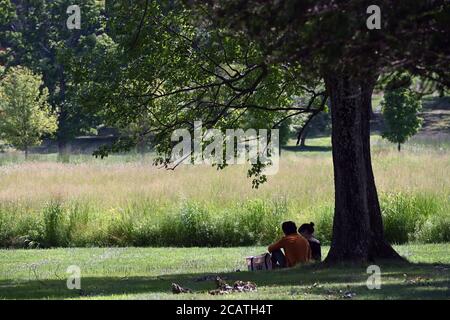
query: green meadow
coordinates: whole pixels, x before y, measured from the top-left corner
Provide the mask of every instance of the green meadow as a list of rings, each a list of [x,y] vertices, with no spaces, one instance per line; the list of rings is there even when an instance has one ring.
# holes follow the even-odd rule
[[[1,155],[0,178],[0,246],[6,248],[29,248],[115,246],[238,246],[265,245],[278,237],[280,223],[289,218],[299,223],[314,221],[317,227],[317,235],[324,244],[330,244],[334,193],[332,164],[329,138],[308,139],[308,147],[302,150],[287,146],[282,152],[279,172],[258,189],[252,189],[244,166],[232,166],[221,171],[205,166],[191,166],[179,167],[175,171],[160,169],[152,165],[152,155],[129,154],[115,155],[102,160],[86,155],[73,155],[63,161],[54,155],[35,155],[25,162],[18,155],[8,154]],[[400,153],[393,146],[373,136],[373,163],[384,219],[387,238],[393,243],[444,243],[450,241],[450,190],[448,141],[412,139]]]
[[[366,284],[370,274],[365,266],[339,266],[329,269],[316,264],[306,265],[284,270],[247,272],[245,262],[245,255],[264,253],[265,247],[200,248],[68,248],[37,250],[0,250],[0,299],[291,299],[295,300],[314,299],[345,300],[354,299],[450,299],[450,247],[446,244],[431,244],[429,245],[402,245],[394,247],[409,260],[410,264],[396,264],[380,265],[381,289],[369,289]],[[257,286],[257,292],[235,293],[217,296],[208,294],[210,290],[215,289],[214,277],[218,275],[231,284],[238,280],[254,282]],[[80,267],[81,289],[68,290],[67,279],[71,275],[65,272],[71,264]],[[194,292],[176,295],[171,292],[171,283],[176,283]]]

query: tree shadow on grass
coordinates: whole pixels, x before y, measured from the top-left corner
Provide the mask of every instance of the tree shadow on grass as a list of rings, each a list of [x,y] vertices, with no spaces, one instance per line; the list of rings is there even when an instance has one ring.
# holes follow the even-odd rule
[[[450,299],[450,265],[422,264],[411,264],[382,267],[381,289],[369,290],[366,284],[369,275],[363,267],[348,267],[324,268],[318,265],[303,266],[290,269],[271,271],[223,273],[219,275],[231,284],[236,280],[251,281],[257,284],[258,288],[267,293],[263,296],[271,298],[270,292],[274,287],[279,297],[291,297],[303,299],[307,296],[324,299]],[[66,284],[66,279],[56,280],[0,281],[0,299],[53,299],[90,298],[121,295],[152,294],[165,294],[167,298],[192,298],[187,295],[179,296],[171,295],[171,284],[175,282],[193,290],[194,294],[206,294],[210,290],[215,289],[214,274],[194,273],[190,274],[174,274],[151,277],[140,276],[136,277],[82,277],[81,282],[82,290],[68,290]],[[249,299],[260,298],[259,293],[243,297]],[[212,276],[205,281],[200,281],[206,276]],[[226,298],[233,298],[228,294]]]

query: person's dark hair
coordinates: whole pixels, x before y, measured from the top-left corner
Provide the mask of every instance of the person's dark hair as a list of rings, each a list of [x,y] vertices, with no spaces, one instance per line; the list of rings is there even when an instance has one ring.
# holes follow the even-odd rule
[[[306,223],[301,225],[298,230],[299,233],[307,232],[311,234],[315,233],[314,232],[314,224],[315,223],[311,222],[308,224]]]
[[[297,228],[295,222],[291,221],[287,221],[282,223],[282,229],[285,235],[294,234],[292,233],[297,233]]]

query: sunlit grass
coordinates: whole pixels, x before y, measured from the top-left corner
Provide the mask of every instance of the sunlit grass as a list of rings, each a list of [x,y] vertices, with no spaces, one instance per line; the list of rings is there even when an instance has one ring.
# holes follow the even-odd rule
[[[30,162],[0,166],[0,202],[23,201],[35,206],[54,198],[87,201],[94,202],[98,207],[107,208],[122,206],[130,202],[143,200],[158,203],[171,203],[186,199],[198,201],[210,201],[220,205],[253,198],[286,198],[294,202],[298,211],[318,204],[332,202],[334,186],[330,152],[297,152],[283,151],[279,174],[269,177],[269,181],[258,190],[252,189],[251,182],[246,176],[246,167],[234,166],[221,170],[206,166],[195,166],[179,167],[175,171],[160,169],[152,165],[151,156],[129,155],[115,155],[105,160],[96,159],[88,156],[71,156],[71,163],[59,163],[50,154],[48,161],[44,158]],[[399,191],[440,194],[449,193],[450,181],[448,174],[450,166],[450,157],[447,149],[425,147],[420,145],[411,145],[399,154],[393,146],[379,141],[379,137],[374,137],[373,161],[377,185],[380,192],[395,192]],[[329,138],[312,139],[308,144],[319,146],[329,145]]]
[[[396,246],[397,250],[411,261],[411,265],[381,265],[381,290],[369,290],[366,285],[367,277],[366,266],[356,267],[339,267],[323,269],[313,266],[303,266],[287,270],[264,272],[246,272],[245,256],[265,252],[265,247],[211,248],[101,248],[34,250],[0,250],[0,298],[68,299],[222,299],[345,299],[345,292],[354,293],[353,299],[449,299],[448,289],[450,273],[450,246],[446,244],[440,245],[410,245]],[[259,291],[252,293],[227,295],[222,297],[212,296],[206,293],[215,286],[212,280],[200,281],[207,275],[221,275],[229,282],[240,280],[256,282]],[[81,290],[68,290],[66,286],[67,275],[66,270],[69,265],[79,266],[81,273]],[[172,281],[194,290],[193,294],[175,295],[170,292]]]

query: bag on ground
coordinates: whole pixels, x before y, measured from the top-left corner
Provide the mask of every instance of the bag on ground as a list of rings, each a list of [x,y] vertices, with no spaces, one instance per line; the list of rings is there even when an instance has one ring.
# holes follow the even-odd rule
[[[271,257],[269,253],[259,255],[246,257],[247,266],[249,271],[266,270],[271,270],[272,268],[272,264]]]

